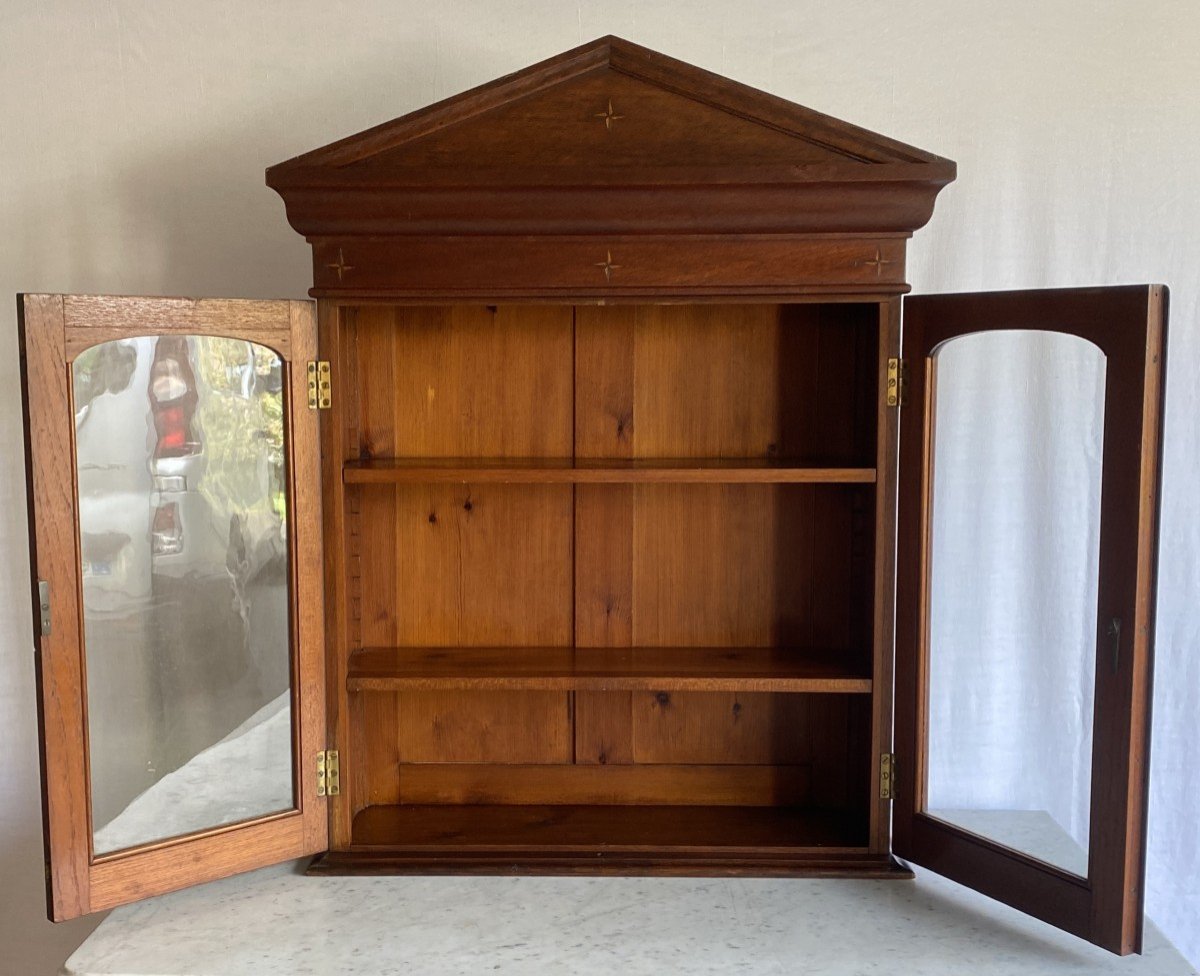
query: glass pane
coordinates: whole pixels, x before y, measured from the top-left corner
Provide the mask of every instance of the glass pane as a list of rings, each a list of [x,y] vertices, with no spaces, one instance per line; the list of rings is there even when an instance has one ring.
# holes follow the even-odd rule
[[[93,838],[96,855],[294,808],[282,362],[274,351],[246,341],[202,336],[166,335],[114,340],[87,349],[73,364]]]
[[[944,343],[933,355],[933,482],[930,532],[928,814],[1081,875],[1086,875],[1090,801],[1105,358],[1097,346],[1069,334],[1034,331],[999,331],[965,335]]]

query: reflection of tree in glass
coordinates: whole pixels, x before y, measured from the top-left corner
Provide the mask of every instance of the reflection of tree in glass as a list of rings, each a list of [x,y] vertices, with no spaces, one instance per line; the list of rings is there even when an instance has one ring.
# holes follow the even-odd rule
[[[240,518],[246,525],[248,539],[259,540],[270,525],[276,537],[285,512],[282,389],[282,365],[278,355],[271,350],[246,341],[211,337],[196,337],[192,340],[195,371],[202,390],[196,416],[206,460],[204,481],[200,488],[214,508]]]
[[[104,393],[117,393],[127,388],[136,368],[137,352],[135,345],[125,342],[106,342],[86,349],[77,357],[72,365],[74,407],[77,416],[90,406],[95,398]]]

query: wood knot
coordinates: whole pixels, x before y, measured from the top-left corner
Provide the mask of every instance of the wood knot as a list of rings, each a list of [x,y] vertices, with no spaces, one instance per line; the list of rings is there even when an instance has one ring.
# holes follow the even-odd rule
[[[431,512],[428,517],[429,524],[433,525],[437,524],[438,519],[437,518],[436,512]]]
[[[735,719],[739,718],[742,707],[741,703],[735,701],[732,706],[732,712]]]
[[[470,498],[467,498],[463,505],[463,510],[469,513],[473,511],[473,504]]]
[[[661,691],[655,694],[655,700],[659,706],[665,707],[670,704],[670,696],[666,691]]]

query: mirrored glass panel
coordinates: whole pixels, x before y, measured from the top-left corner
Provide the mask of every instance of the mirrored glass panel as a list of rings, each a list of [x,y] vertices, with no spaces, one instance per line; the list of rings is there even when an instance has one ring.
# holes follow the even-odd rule
[[[926,813],[1083,876],[1087,871],[1097,619],[1097,596],[1105,357],[1095,345],[1069,334],[1035,331],[998,331],[964,335],[937,348],[932,363],[932,490],[929,530],[929,758]]]
[[[275,351],[246,341],[193,335],[162,335],[115,340],[89,348],[72,363],[73,376],[93,837],[96,855],[294,808],[283,384],[283,364]]]

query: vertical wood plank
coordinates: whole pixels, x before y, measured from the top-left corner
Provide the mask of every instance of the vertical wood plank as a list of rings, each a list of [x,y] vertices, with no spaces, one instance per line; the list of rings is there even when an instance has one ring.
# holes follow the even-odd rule
[[[877,772],[879,756],[892,750],[892,702],[895,620],[896,523],[899,410],[886,406],[887,359],[901,356],[900,339],[901,300],[897,298],[880,304],[876,372],[877,429],[874,546],[873,683],[870,745],[871,787],[870,849],[874,852],[888,852],[891,846],[891,801],[879,799]],[[916,770],[901,771],[904,777],[915,777]],[[905,409],[916,410],[920,406],[909,403]]]
[[[36,591],[33,622],[37,669],[45,849],[49,911],[55,921],[91,912],[88,864],[90,845],[83,693],[82,630],[76,528],[77,521],[72,419],[65,344],[65,316],[62,296],[30,295],[19,301],[18,310],[25,417],[25,442],[32,578],[48,581],[52,596],[51,635],[41,636]]]
[[[362,457],[571,457],[572,436],[572,324],[570,307],[453,305],[430,307],[363,306],[356,311],[359,321],[360,364],[371,373],[369,393],[364,387],[362,417],[370,432],[363,435]]]
[[[633,537],[633,486],[576,486],[576,532],[575,639],[577,647],[626,647],[632,645],[633,621],[632,551]],[[621,764],[633,762],[631,730],[631,692],[575,692],[575,754],[577,763]]]
[[[631,647],[633,635],[633,539],[634,497],[632,485],[594,486],[576,485],[575,641],[576,647]],[[575,456],[627,458],[634,454],[635,333],[638,310],[633,307],[587,307],[575,310]],[[575,761],[580,764],[629,764],[633,762],[632,695],[628,692],[576,692],[575,697]]]
[[[350,573],[345,544],[350,532],[347,516],[346,491],[341,478],[342,463],[356,452],[348,427],[357,428],[355,387],[357,377],[352,367],[354,324],[352,311],[323,300],[318,305],[318,358],[329,361],[333,408],[320,419],[322,502],[324,536],[325,628],[327,699],[326,748],[338,750],[343,769],[355,769],[355,758],[350,733],[350,717],[345,692],[345,678],[350,649],[351,615]],[[349,848],[355,796],[352,776],[346,779],[351,788],[329,798],[329,843],[333,850]]]
[[[288,366],[290,382],[287,401],[290,417],[293,561],[291,597],[296,628],[292,646],[296,661],[294,678],[299,709],[298,763],[299,806],[303,815],[306,850],[325,851],[329,840],[329,812],[325,802],[317,797],[315,754],[326,747],[327,708],[330,697],[325,685],[324,595],[322,581],[323,548],[322,533],[322,494],[318,415],[307,407],[307,362],[317,359],[318,336],[312,303],[301,301],[289,302],[292,358]]]

